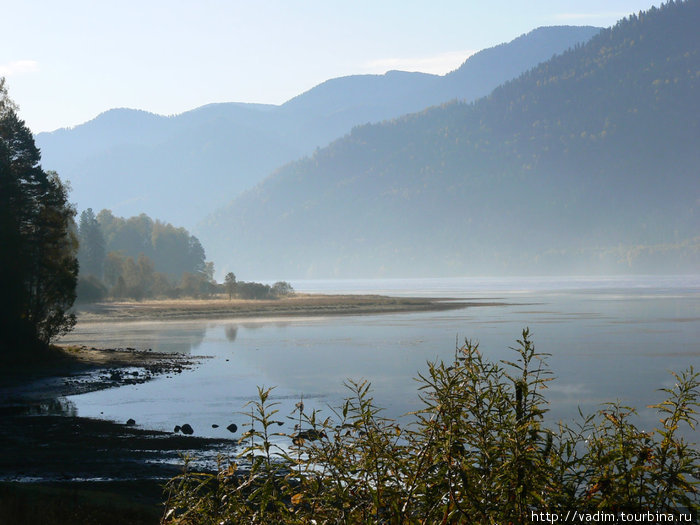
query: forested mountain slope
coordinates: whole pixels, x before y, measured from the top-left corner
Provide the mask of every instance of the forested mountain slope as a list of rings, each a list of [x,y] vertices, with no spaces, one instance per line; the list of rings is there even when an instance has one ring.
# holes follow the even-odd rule
[[[487,94],[496,86],[575,44],[588,39],[599,30],[591,27],[553,27],[538,29],[511,42],[477,53],[452,74],[441,76],[393,71],[383,75],[357,75],[330,80],[294,98],[281,106],[232,103],[211,104],[176,116],[166,117],[129,109],[111,110],[80,126],[37,135],[36,140],[42,151],[44,167],[57,171],[73,185],[71,197],[80,208],[111,209],[117,214],[127,216],[144,212],[190,228],[200,219],[254,185],[276,168],[311,152],[350,131],[353,126],[395,117],[456,98],[469,100]]]
[[[700,138],[700,54],[700,0],[671,3],[625,19],[588,42],[550,60],[474,103],[452,103],[389,122],[363,126],[304,160],[284,167],[216,215],[199,235],[218,264],[257,276],[410,275],[633,271],[696,271],[699,266]]]

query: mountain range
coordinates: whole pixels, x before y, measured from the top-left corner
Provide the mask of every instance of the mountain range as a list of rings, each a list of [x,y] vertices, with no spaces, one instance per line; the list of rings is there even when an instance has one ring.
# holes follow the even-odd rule
[[[69,180],[73,189],[71,197],[79,209],[110,209],[115,215],[128,216],[143,213],[192,229],[205,217],[260,181],[275,169],[308,154],[349,132],[354,126],[394,118],[454,99],[470,101],[487,94],[497,86],[572,46],[585,41],[600,30],[593,27],[546,27],[535,30],[508,43],[484,50],[468,58],[460,68],[444,76],[394,71],[381,75],[357,75],[329,80],[281,105],[229,103],[210,104],[179,115],[167,117],[133,109],[112,109],[79,126],[36,135],[36,142],[42,152],[43,165]]]
[[[240,275],[272,278],[561,273],[662,272],[696,272],[700,265],[700,91],[700,0],[673,2],[624,19],[590,39],[507,82],[474,102],[455,101],[391,120],[355,127],[352,132],[302,160],[286,165],[209,218],[198,233],[213,260]]]

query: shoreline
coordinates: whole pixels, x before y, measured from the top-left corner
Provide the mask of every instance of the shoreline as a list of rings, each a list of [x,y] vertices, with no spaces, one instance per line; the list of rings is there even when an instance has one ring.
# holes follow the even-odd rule
[[[138,350],[132,348],[100,349],[92,347],[59,344],[53,347],[41,362],[25,362],[5,365],[0,373],[0,412],[5,411],[12,406],[26,406],[74,395],[131,384],[139,384],[165,374],[176,374],[196,366],[203,357],[198,357]],[[136,369],[126,374],[126,368]]]
[[[43,508],[69,515],[95,515],[98,523],[158,523],[162,513],[163,483],[182,472],[184,455],[190,455],[208,462],[220,453],[226,456],[237,448],[239,435],[226,439],[152,430],[128,423],[83,417],[76,414],[66,396],[145,382],[166,375],[176,374],[198,365],[204,357],[194,358],[180,354],[168,354],[130,349],[100,349],[84,347],[53,347],[45,362],[15,364],[0,369],[0,442],[5,453],[0,457],[0,513],[7,512],[31,516],[38,500]],[[35,521],[41,523],[45,516],[40,510]],[[200,470],[208,469],[202,464]]]
[[[136,321],[152,321],[218,319],[242,317],[281,317],[347,315],[364,315],[388,313],[403,313],[450,310],[480,306],[503,306],[507,303],[476,299],[466,300],[446,298],[392,297],[380,295],[297,294],[293,296],[272,300],[249,300],[224,298],[101,302],[87,305],[78,305],[76,311],[79,323],[94,323]]]
[[[124,469],[128,478],[138,478],[139,466],[151,463],[148,470],[174,473],[172,466],[152,460],[160,451],[164,455],[231,444],[238,439],[214,439],[146,429],[134,424],[78,416],[67,397],[101,390],[145,383],[159,377],[175,375],[195,367],[206,358],[138,350],[132,348],[100,349],[81,346],[54,346],[41,363],[16,363],[0,369],[0,415],[4,421],[0,428],[0,439],[6,451],[13,451],[0,458],[0,481],[19,480],[26,478],[39,478],[47,481],[66,480],[73,478],[111,478],[114,473]],[[99,449],[119,450],[119,456],[124,464],[122,469],[114,469],[118,462],[101,459]],[[74,448],[76,440],[82,444],[84,454]],[[97,474],[100,464],[108,465],[101,475]],[[145,447],[146,440],[152,442],[156,447]],[[66,454],[64,450],[72,450],[73,454]]]
[[[100,390],[144,383],[158,377],[178,374],[199,364],[206,357],[167,353],[131,348],[100,348],[62,344],[54,347],[42,357],[29,362],[14,363],[0,368],[0,415],[13,420],[13,429],[0,429],[0,436],[19,457],[32,458],[32,451],[24,443],[45,443],[64,442],[80,425],[85,439],[98,442],[104,436],[126,436],[135,430],[147,434],[156,441],[162,441],[163,435],[178,438],[177,444],[189,443],[188,450],[207,449],[196,437],[187,437],[168,432],[151,431],[134,426],[127,426],[125,421],[116,422],[80,417],[65,397]],[[274,300],[247,300],[220,298],[197,300],[162,300],[106,302],[78,306],[78,325],[109,323],[191,321],[242,317],[268,319],[284,317],[350,315],[454,310],[468,307],[501,305],[505,304],[483,299],[464,300],[408,297],[400,298],[377,295],[356,295],[296,294],[290,297]],[[1,463],[6,479],[16,472],[22,478],[18,464],[13,465]],[[57,428],[56,435],[43,431],[38,419]],[[211,439],[211,445],[231,444],[236,438],[225,440]],[[58,477],[48,467],[52,462],[42,461],[47,467],[46,478],[50,479]],[[64,463],[65,472],[70,472],[72,466]]]
[[[195,367],[205,358],[126,348],[101,349],[83,346],[59,345],[39,360],[13,364],[0,370],[0,413],[4,422],[0,427],[0,440],[6,453],[0,460],[0,508],[19,504],[25,513],[31,510],[36,500],[62,502],[69,494],[72,502],[78,493],[92,511],[94,498],[107,498],[126,508],[125,502],[140,499],[144,514],[155,523],[163,500],[162,483],[182,472],[181,454],[193,454],[201,459],[212,458],[221,452],[227,455],[236,450],[240,433],[225,439],[149,430],[128,423],[80,417],[65,398],[72,395],[144,382]],[[198,300],[164,300],[108,302],[77,306],[78,324],[191,321],[232,318],[252,318],[271,319],[283,317],[354,315],[452,310],[474,306],[504,305],[487,299],[462,300],[427,298],[398,298],[375,295],[341,295],[297,294],[291,297],[274,300],[229,300],[225,298]]]

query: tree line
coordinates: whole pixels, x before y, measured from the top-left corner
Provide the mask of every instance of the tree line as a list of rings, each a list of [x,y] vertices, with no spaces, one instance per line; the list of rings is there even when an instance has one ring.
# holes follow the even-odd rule
[[[206,261],[205,251],[199,240],[185,229],[151,218],[145,214],[127,218],[117,217],[109,210],[102,210],[97,215],[89,208],[81,213],[77,224],[75,207],[68,201],[68,189],[55,172],[44,170],[40,164],[41,156],[30,130],[18,115],[18,106],[9,98],[4,77],[0,77],[0,248],[0,357],[4,360],[37,356],[48,349],[51,342],[72,329],[77,319],[72,309],[76,299],[91,301],[109,298],[204,297],[219,293],[249,299],[269,299],[291,294],[294,290],[286,281],[268,285],[260,283],[237,282],[233,273],[228,274],[226,283],[217,283],[214,278],[214,263]]]
[[[89,208],[81,213],[77,229],[79,244],[78,257],[80,272],[78,287],[78,299],[82,301],[100,300],[107,297],[140,299],[163,296],[168,297],[208,295],[213,292],[213,263],[205,261],[205,251],[198,239],[186,230],[158,220],[154,220],[145,214],[128,218],[117,217],[109,210],[103,210],[96,214]]]
[[[209,297],[216,294],[227,294],[230,299],[234,297],[246,299],[273,299],[291,294],[294,290],[289,283],[281,281],[271,285],[254,282],[239,282],[232,272],[227,273],[224,283],[217,283],[214,277],[214,263],[206,261],[205,251],[198,239],[183,228],[153,219],[144,214],[128,218],[117,217],[109,210],[102,210],[96,216],[91,208],[82,212],[77,226],[79,274],[77,294],[79,301],[88,302],[106,299],[131,299],[192,297],[199,298]]]

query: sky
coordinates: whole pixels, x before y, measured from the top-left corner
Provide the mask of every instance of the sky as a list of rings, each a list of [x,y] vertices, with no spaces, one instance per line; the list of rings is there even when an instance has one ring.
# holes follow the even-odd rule
[[[177,114],[213,102],[248,102],[280,104],[330,78],[356,74],[380,74],[393,69],[444,74],[460,66],[473,52],[509,41],[540,26],[565,25],[611,26],[620,18],[661,4],[650,0],[456,0],[345,0],[200,0],[194,1],[162,0],[61,0],[2,0],[3,26],[0,36],[0,76],[6,76],[10,97],[20,105],[20,115],[34,133],[78,125],[113,107],[128,107],[166,115]]]

